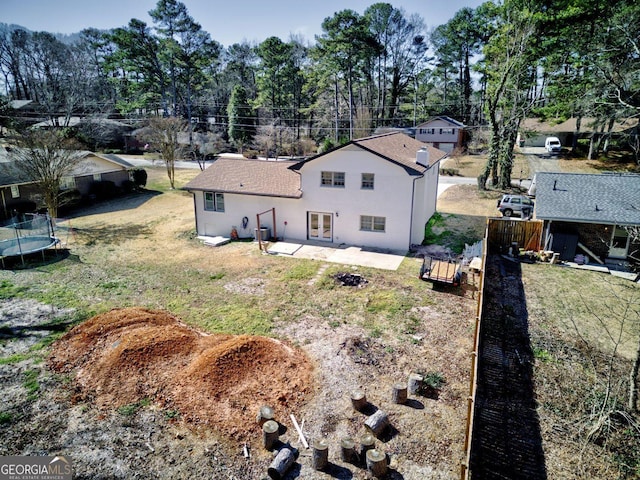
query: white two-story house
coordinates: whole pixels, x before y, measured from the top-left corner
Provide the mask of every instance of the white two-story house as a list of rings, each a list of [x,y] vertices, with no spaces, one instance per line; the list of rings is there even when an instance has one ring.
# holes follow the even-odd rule
[[[424,226],[436,209],[439,161],[446,156],[445,152],[423,144],[402,133],[393,133],[359,139],[301,162],[252,160],[222,157],[184,187],[193,193],[197,233],[202,236],[229,236],[234,228],[240,237],[255,236],[260,213],[260,227],[268,227],[270,235],[282,240],[312,240],[336,244],[358,245],[406,252],[412,244],[420,244],[424,238]]]
[[[454,150],[463,146],[464,138],[464,124],[446,116],[437,116],[415,127],[415,139],[451,154]]]

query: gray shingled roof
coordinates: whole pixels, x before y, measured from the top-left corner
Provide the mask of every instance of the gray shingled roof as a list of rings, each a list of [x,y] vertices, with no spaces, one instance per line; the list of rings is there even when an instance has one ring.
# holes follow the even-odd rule
[[[640,225],[640,175],[626,174],[580,174],[541,172],[536,174],[536,200],[535,211],[536,219],[625,225]]]
[[[418,127],[415,128],[419,128],[430,124],[435,120],[441,119],[442,120],[458,127],[462,128],[465,126],[463,123],[452,118],[447,116],[442,115],[440,116],[435,116],[430,118],[426,121],[416,126]]]
[[[253,160],[221,157],[185,186],[185,190],[214,191],[231,193],[300,198],[302,194],[300,187],[300,174],[296,171],[306,163],[329,153],[329,151],[301,162]],[[350,145],[356,145],[372,153],[401,166],[411,175],[421,175],[427,168],[416,163],[416,152],[426,145],[402,133],[391,133],[354,140],[331,151],[337,150]],[[448,154],[427,145],[431,167]]]
[[[289,161],[276,161],[254,160],[222,157],[217,160],[185,186],[186,190],[212,191],[253,195],[300,198],[302,194],[300,187],[300,175],[289,168],[296,163]]]
[[[353,145],[358,146],[393,163],[402,166],[411,175],[422,175],[428,168],[416,163],[416,154],[418,150],[426,147],[429,152],[429,165],[432,166],[442,159],[447,156],[446,152],[440,150],[416,140],[408,135],[398,132],[391,133],[356,139],[351,141],[346,144],[301,162],[295,168],[299,168],[305,164],[334,151]]]

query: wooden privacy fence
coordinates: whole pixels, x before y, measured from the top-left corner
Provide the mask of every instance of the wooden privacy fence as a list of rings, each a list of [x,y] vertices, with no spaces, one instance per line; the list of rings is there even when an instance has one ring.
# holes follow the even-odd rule
[[[533,220],[527,221],[502,218],[488,218],[486,241],[489,253],[496,253],[507,252],[509,247],[517,242],[519,248],[536,251],[541,251],[543,226],[543,222],[538,220]]]
[[[471,439],[473,432],[473,414],[475,403],[477,384],[478,356],[481,320],[484,298],[485,268],[488,248],[487,244],[488,230],[488,224],[485,233],[485,239],[483,243],[482,259],[480,271],[480,285],[475,318],[474,341],[473,350],[471,353],[471,365],[469,394],[467,398],[467,418],[465,432],[465,441],[464,445],[465,455],[465,459],[461,465],[461,480],[469,480],[469,469],[471,453]]]

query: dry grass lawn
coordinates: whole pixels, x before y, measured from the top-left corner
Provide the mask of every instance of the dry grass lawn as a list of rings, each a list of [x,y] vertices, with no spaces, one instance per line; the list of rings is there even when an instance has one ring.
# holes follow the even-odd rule
[[[143,307],[168,311],[190,325],[211,333],[256,334],[286,339],[306,352],[316,368],[315,394],[300,413],[308,439],[329,438],[333,478],[366,479],[365,469],[340,462],[337,445],[342,436],[362,436],[364,415],[351,409],[348,396],[353,388],[364,388],[371,403],[388,412],[394,430],[376,444],[391,457],[391,478],[410,480],[458,478],[462,461],[471,350],[476,303],[472,290],[439,291],[417,279],[420,260],[407,257],[395,272],[262,255],[254,243],[236,242],[220,248],[205,247],[194,238],[193,199],[186,191],[169,191],[164,168],[150,168],[146,193],[97,205],[60,222],[59,234],[70,253],[49,263],[0,272],[0,294],[15,301],[38,300],[43,304],[75,310],[64,318],[71,324],[117,307]],[[181,422],[179,411],[163,409],[147,397],[116,411],[100,410],[74,393],[73,376],[54,376],[42,366],[48,344],[60,335],[54,332],[46,341],[19,350],[15,340],[0,340],[0,386],[4,402],[0,410],[0,456],[38,451],[70,454],[84,479],[102,475],[118,478],[152,478],[162,472],[175,478],[203,476],[218,478],[262,478],[272,455],[261,448],[259,437],[250,442],[251,460],[243,458],[241,446],[210,431],[193,431]],[[522,267],[533,346],[536,357],[536,386],[549,478],[631,478],[640,472],[639,435],[612,422],[611,443],[604,445],[583,440],[603,386],[601,361],[612,349],[591,313],[606,317],[612,310],[603,309],[601,275],[544,265]],[[495,215],[498,192],[480,192],[473,186],[453,186],[438,201],[438,211],[446,218],[444,229],[463,233],[464,238],[482,238],[487,216]],[[439,373],[446,383],[437,397],[415,396],[410,406],[390,403],[390,387],[414,371]],[[626,368],[638,331],[625,327],[619,350],[621,371]],[[361,273],[369,282],[364,288],[339,287],[333,276],[344,271]],[[297,478],[324,479],[329,475],[311,470],[308,450],[297,461]],[[288,429],[281,438],[300,446],[284,409],[277,414]],[[474,176],[479,164],[475,157],[459,162],[464,175]],[[178,187],[198,174],[198,170],[177,170]],[[615,292],[640,294],[615,280]],[[585,343],[594,348],[588,355],[583,351]],[[255,412],[247,412],[247,421],[254,421]]]
[[[0,271],[0,280],[7,294],[31,297],[45,303],[75,309],[74,322],[119,307],[141,307],[167,311],[193,326],[211,333],[266,335],[291,341],[306,353],[315,367],[314,393],[299,412],[308,439],[328,438],[336,478],[366,479],[366,470],[340,462],[338,444],[343,436],[362,437],[365,415],[350,408],[349,391],[362,387],[373,406],[387,411],[393,427],[376,444],[391,457],[392,479],[455,478],[464,458],[463,450],[473,317],[476,305],[472,290],[438,291],[418,279],[419,259],[405,258],[398,271],[392,272],[265,255],[252,242],[237,242],[218,248],[207,247],[194,238],[193,199],[186,191],[169,190],[163,168],[149,168],[148,190],[139,195],[98,204],[60,222],[59,233],[70,255],[32,268]],[[6,401],[0,412],[8,420],[0,439],[0,454],[16,454],[62,437],[68,440],[56,451],[69,453],[86,478],[102,474],[119,476],[104,463],[94,464],[92,459],[103,454],[118,459],[123,478],[152,478],[157,457],[175,466],[174,479],[189,474],[223,478],[261,478],[272,455],[260,448],[260,438],[251,439],[251,461],[237,456],[241,446],[213,432],[192,431],[180,422],[180,412],[166,409],[145,397],[114,410],[98,409],[90,400],[73,392],[73,374],[61,381],[37,363],[31,350],[5,358],[6,363],[0,369]],[[437,396],[414,396],[408,405],[391,404],[391,385],[405,381],[411,372],[438,373],[446,382]],[[39,391],[36,400],[27,400],[20,373],[28,367],[38,379],[51,385],[61,383],[64,387]],[[360,273],[368,282],[364,288],[341,287],[333,277],[343,271]],[[301,446],[285,409],[277,410],[278,419],[289,428],[280,439]],[[312,471],[306,450],[299,460],[300,478],[319,479],[327,475]],[[177,185],[182,186],[199,171],[178,170]],[[65,412],[66,424],[50,427],[54,413]],[[149,477],[142,475],[140,457],[151,463]],[[189,470],[178,470],[187,455],[190,459]],[[247,422],[255,422],[255,411],[246,411]],[[36,424],[40,433],[34,437],[26,432]],[[218,465],[211,457],[230,459]],[[144,456],[130,445],[141,445]],[[127,411],[126,421],[117,420]]]

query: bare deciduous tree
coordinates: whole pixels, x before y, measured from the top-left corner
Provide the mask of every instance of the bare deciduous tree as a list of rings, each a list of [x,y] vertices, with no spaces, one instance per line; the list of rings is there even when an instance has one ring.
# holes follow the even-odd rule
[[[171,189],[175,189],[175,161],[180,158],[184,149],[180,142],[180,138],[181,134],[187,131],[187,125],[185,121],[179,118],[173,117],[158,117],[150,120],[145,138],[148,142],[152,150],[160,153],[166,167]]]
[[[70,175],[80,162],[83,156],[83,152],[77,149],[76,142],[66,137],[60,130],[28,130],[23,133],[12,138],[15,147],[9,153],[11,159],[15,162],[15,166],[28,179],[34,182],[41,192],[44,203],[51,217],[56,218],[58,209],[62,202],[63,194],[61,187],[63,177]]]

